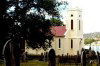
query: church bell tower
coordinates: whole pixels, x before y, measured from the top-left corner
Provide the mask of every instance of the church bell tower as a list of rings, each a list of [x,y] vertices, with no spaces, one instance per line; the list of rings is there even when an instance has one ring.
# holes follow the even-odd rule
[[[76,52],[81,52],[81,51],[83,44],[83,24],[82,17],[82,13],[81,9],[77,8],[70,8],[69,10],[68,8],[67,15],[66,28],[68,31],[68,36],[67,36],[69,40],[69,45],[70,49],[69,47],[71,53],[75,54],[74,55],[78,53]]]

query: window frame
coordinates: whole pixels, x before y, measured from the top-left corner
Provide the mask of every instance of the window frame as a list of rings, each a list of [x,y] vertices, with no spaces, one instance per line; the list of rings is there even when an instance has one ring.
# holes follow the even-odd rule
[[[81,28],[81,24],[79,19],[79,31]]]
[[[71,39],[71,49],[73,49],[73,39]]]
[[[73,14],[71,14],[71,17],[73,17]]]
[[[73,19],[71,19],[71,30],[73,30],[74,22],[73,24]]]
[[[59,37],[59,48],[61,48],[61,39]]]

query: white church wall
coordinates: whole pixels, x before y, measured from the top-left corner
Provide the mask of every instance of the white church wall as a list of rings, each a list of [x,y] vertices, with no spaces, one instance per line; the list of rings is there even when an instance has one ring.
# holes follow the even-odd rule
[[[69,47],[68,45],[67,49],[68,47],[67,53],[70,55],[77,55],[78,50],[80,53],[81,49],[81,45],[83,44],[80,44],[80,39],[78,39],[72,38],[74,39],[70,38],[68,40]],[[73,40],[73,47],[71,49],[71,40]]]
[[[67,46],[67,42],[66,38],[62,37],[54,37],[54,42],[52,43],[52,47],[55,49],[56,53],[56,55],[62,55],[62,54],[66,55],[67,53],[66,52],[67,48],[66,50]],[[60,40],[60,48],[59,45],[59,38]]]

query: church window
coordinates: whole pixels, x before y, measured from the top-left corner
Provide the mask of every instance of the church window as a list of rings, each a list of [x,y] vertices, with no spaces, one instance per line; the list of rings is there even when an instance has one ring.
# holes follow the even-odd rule
[[[71,17],[73,17],[73,14],[71,14]]]
[[[80,29],[80,19],[79,21],[79,31]]]
[[[73,30],[73,20],[71,20],[71,30]]]
[[[71,38],[71,50],[73,47],[73,40]]]
[[[80,15],[79,16],[80,18]]]
[[[61,39],[59,39],[59,48],[61,48]]]

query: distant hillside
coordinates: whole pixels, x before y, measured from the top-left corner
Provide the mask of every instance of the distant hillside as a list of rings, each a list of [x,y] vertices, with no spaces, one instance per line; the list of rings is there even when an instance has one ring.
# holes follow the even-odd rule
[[[100,32],[96,32],[92,33],[88,33],[83,35],[84,38],[100,38]]]

